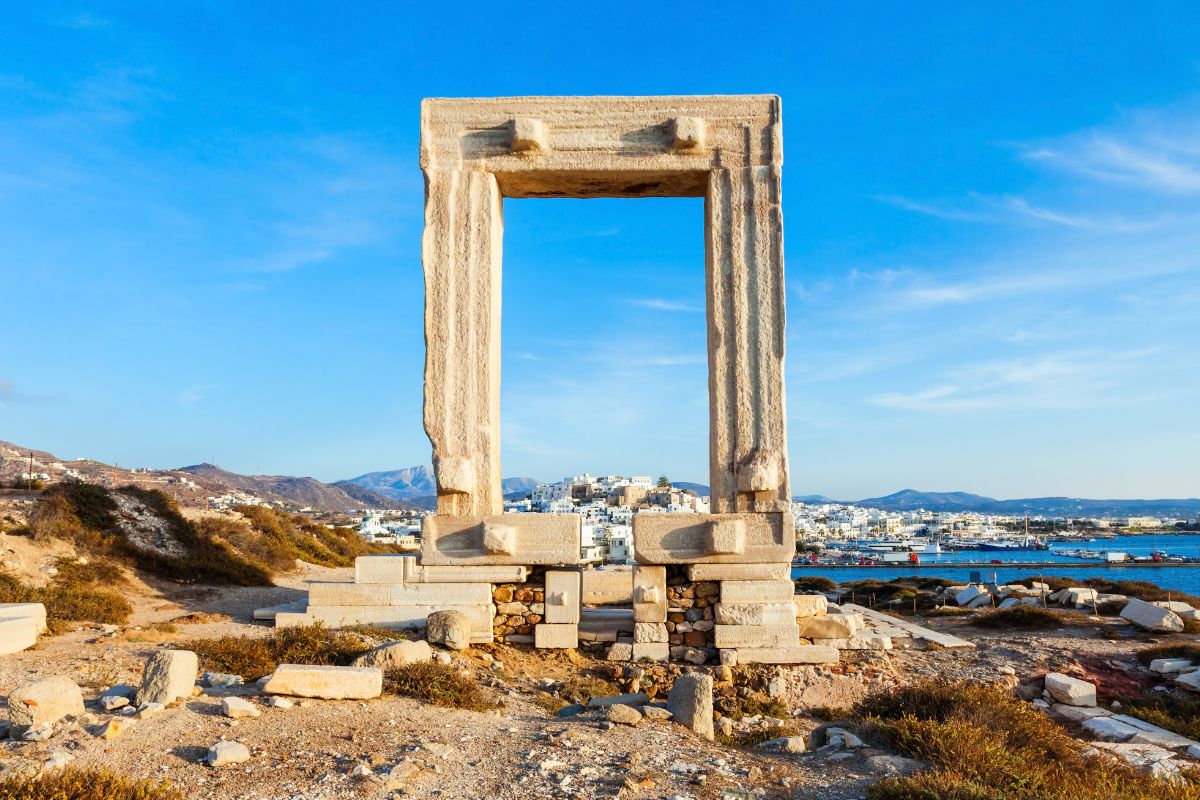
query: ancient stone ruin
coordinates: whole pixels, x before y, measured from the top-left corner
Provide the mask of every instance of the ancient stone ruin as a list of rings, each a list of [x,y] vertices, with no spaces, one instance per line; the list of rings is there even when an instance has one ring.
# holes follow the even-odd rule
[[[359,557],[354,584],[313,583],[306,605],[275,614],[277,624],[368,624],[418,628],[435,611],[458,611],[469,621],[471,642],[524,641],[541,648],[571,648],[583,640],[612,642],[611,658],[770,663],[820,663],[838,660],[838,649],[815,641],[849,641],[863,625],[858,614],[827,615],[823,596],[795,596],[789,568],[795,549],[787,460],[784,384],[785,300],[780,192],[782,143],[778,96],[536,97],[425,100],[421,110],[421,164],[426,180],[423,262],[426,283],[424,417],[438,485],[437,514],[424,519],[421,555]],[[633,522],[635,568],[599,573],[580,569],[580,518],[573,514],[502,513],[499,399],[503,198],[704,197],[710,404],[711,514],[637,514]]]

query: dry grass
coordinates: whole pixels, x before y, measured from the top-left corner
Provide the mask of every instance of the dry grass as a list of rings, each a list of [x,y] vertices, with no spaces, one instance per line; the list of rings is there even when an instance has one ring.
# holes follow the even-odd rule
[[[215,639],[199,639],[181,646],[197,653],[203,670],[236,674],[249,681],[270,674],[280,663],[346,666],[356,657],[370,649],[359,637],[319,625],[301,626],[274,629],[265,637],[227,636]]]
[[[1166,783],[1139,772],[1116,759],[1084,756],[1085,744],[1069,736],[1065,730],[1006,690],[987,685],[934,680],[866,698],[853,712],[866,728],[867,736],[932,766],[929,771],[910,776],[886,779],[868,788],[869,800],[1120,800],[1199,800],[1200,786],[1192,782]]]
[[[727,736],[718,732],[715,739],[725,745],[744,748],[753,747],[776,738],[794,736],[803,733],[802,727],[795,723],[787,723],[777,726],[770,726],[743,733],[737,733]]]
[[[90,585],[61,580],[57,577],[46,586],[39,588],[28,586],[10,574],[0,572],[0,603],[42,603],[46,609],[48,626],[53,633],[59,633],[67,629],[73,622],[89,622],[113,624],[123,624],[133,612],[127,600],[119,595]]]
[[[598,677],[582,674],[575,674],[565,679],[557,689],[558,696],[568,703],[586,704],[592,697],[603,697],[621,694],[623,690],[615,684]]]
[[[1136,655],[1139,662],[1146,665],[1157,659],[1180,658],[1189,659],[1200,664],[1200,644],[1181,643],[1183,644],[1167,644],[1157,645],[1140,650]]]
[[[982,612],[968,624],[978,627],[990,629],[1049,629],[1087,622],[1086,617],[1080,614],[1043,608],[1039,606],[1015,606],[1008,608]]]
[[[974,610],[958,606],[945,605],[938,606],[930,610],[925,614],[928,616],[944,616],[948,617],[955,616],[974,615]]]
[[[463,675],[453,666],[427,662],[407,664],[389,669],[384,674],[384,689],[389,693],[417,699],[433,705],[477,711],[486,711],[496,707],[497,703],[484,692],[475,681]]]
[[[790,711],[784,702],[777,698],[773,698],[764,693],[753,691],[744,696],[739,695],[735,701],[735,705],[729,716],[734,719],[759,715],[777,718],[790,718]]]
[[[249,531],[243,525],[238,533],[237,546],[245,553],[277,571],[290,570],[296,559],[327,567],[352,567],[355,557],[363,555],[400,552],[394,545],[376,545],[367,541],[354,530],[345,527],[330,529],[303,516],[260,506],[244,506],[237,509],[249,522]]]
[[[46,773],[35,777],[11,773],[0,779],[0,800],[184,800],[185,795],[165,783],[126,779],[106,770],[88,770],[73,768]]]
[[[1136,717],[1170,731],[1194,739],[1200,739],[1200,702],[1189,697],[1176,697],[1159,693],[1155,696],[1135,699],[1121,698],[1122,713]]]

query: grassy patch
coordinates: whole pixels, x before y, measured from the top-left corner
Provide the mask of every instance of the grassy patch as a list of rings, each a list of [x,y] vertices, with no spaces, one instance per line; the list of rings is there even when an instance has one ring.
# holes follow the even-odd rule
[[[385,672],[384,681],[385,692],[418,699],[433,705],[479,711],[485,711],[496,707],[496,702],[490,699],[475,681],[463,675],[453,666],[428,662],[409,664],[391,668]]]
[[[616,695],[622,693],[621,687],[601,678],[589,675],[577,674],[566,678],[557,689],[558,696],[569,703],[587,704],[592,697],[604,697]]]
[[[1156,659],[1171,659],[1178,658],[1189,659],[1200,664],[1200,644],[1180,643],[1182,644],[1167,644],[1157,645],[1140,650],[1136,655],[1138,661],[1144,665],[1148,665]]]
[[[1200,797],[1200,787],[1193,783],[1167,784],[1113,759],[1084,756],[1085,744],[1069,736],[1064,729],[1012,694],[995,686],[934,680],[869,697],[855,707],[854,713],[867,728],[867,736],[932,766],[929,771],[906,777],[888,778],[868,788],[869,800],[1090,800],[1195,800]]]
[[[54,634],[67,629],[72,622],[89,622],[115,624],[123,624],[132,613],[132,608],[126,599],[115,593],[75,582],[59,580],[57,576],[45,587],[37,588],[26,585],[10,574],[0,572],[0,603],[41,603],[46,607],[47,625]]]
[[[265,637],[229,636],[213,639],[199,639],[181,646],[197,653],[203,670],[236,674],[247,680],[253,680],[271,673],[280,663],[346,666],[356,657],[370,649],[359,637],[319,625],[278,628]]]
[[[164,783],[155,783],[144,780],[131,780],[106,770],[68,768],[33,777],[25,775],[10,774],[0,779],[0,800],[184,800],[184,794]]]
[[[536,692],[530,699],[531,703],[551,714],[553,714],[569,704],[560,697],[543,692]]]
[[[973,615],[975,612],[971,609],[958,606],[945,605],[935,607],[927,612],[927,616],[944,616],[948,617],[953,616]]]
[[[352,529],[342,527],[330,529],[303,516],[260,506],[244,506],[237,509],[248,521],[251,535],[241,537],[239,545],[245,552],[278,571],[291,569],[296,559],[328,567],[341,567],[352,566],[356,557],[362,555],[400,552],[394,545],[373,545]]]
[[[759,715],[777,718],[790,718],[790,711],[782,700],[771,697],[765,693],[753,691],[744,696],[739,695],[736,699],[735,707],[729,716],[734,719]]]
[[[969,624],[977,627],[991,629],[1043,629],[1058,628],[1087,621],[1082,615],[1034,606],[1016,606],[1007,608],[981,612]]]

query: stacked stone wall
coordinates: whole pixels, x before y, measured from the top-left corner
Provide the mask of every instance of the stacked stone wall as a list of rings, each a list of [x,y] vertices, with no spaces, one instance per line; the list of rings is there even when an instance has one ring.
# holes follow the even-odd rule
[[[686,569],[675,567],[668,570],[667,585],[667,604],[668,608],[666,625],[671,660],[702,664],[715,658],[718,654],[713,641],[714,607],[719,601],[719,584],[714,581],[693,582],[688,579]]]
[[[493,587],[492,598],[497,611],[493,620],[493,632],[495,640],[502,642],[509,641],[510,636],[532,637],[534,633],[534,626],[542,622],[545,615],[545,591],[543,583],[528,582],[521,584],[500,584]]]

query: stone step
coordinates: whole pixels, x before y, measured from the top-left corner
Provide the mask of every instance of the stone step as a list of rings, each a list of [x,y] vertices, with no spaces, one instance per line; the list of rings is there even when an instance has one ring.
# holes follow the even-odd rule
[[[360,584],[421,583],[483,583],[487,584],[522,583],[527,579],[528,567],[521,565],[423,565],[417,555],[371,555],[357,557],[355,561],[355,582]]]
[[[840,608],[845,611],[861,613],[866,619],[881,622],[885,624],[905,631],[915,639],[927,641],[948,649],[975,648],[974,643],[952,635],[940,633],[908,621],[895,618],[853,603],[842,603]]]
[[[491,585],[484,583],[462,583],[360,584],[345,582],[309,582],[308,606],[312,607],[335,606],[375,606],[398,605],[446,606],[457,605],[488,605],[492,599]]]
[[[463,612],[471,623],[473,643],[487,643],[493,640],[493,620],[495,616],[495,607],[490,605],[388,606],[311,606],[303,613],[283,612],[276,613],[275,622],[277,627],[284,627],[314,624],[318,622],[330,627],[342,627],[354,625],[369,625],[398,630],[424,630],[427,616],[435,611],[454,610]]]
[[[736,664],[762,663],[767,664],[816,664],[837,663],[840,658],[839,651],[833,647],[813,645],[800,645],[795,647],[781,648],[742,648],[723,650],[722,655],[726,653],[734,654]]]

